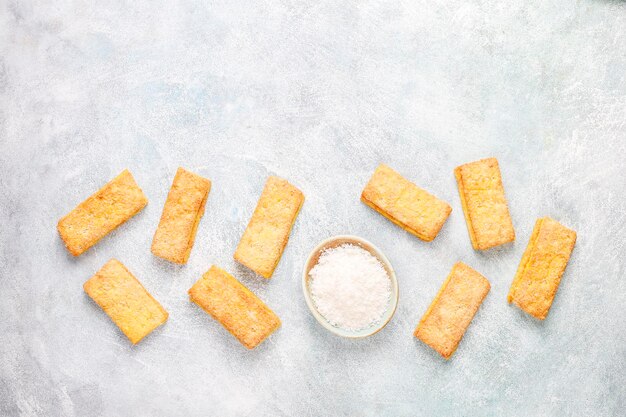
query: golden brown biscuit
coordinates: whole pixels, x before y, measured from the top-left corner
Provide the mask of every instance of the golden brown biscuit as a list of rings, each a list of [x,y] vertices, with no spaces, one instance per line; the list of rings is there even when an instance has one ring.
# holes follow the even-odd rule
[[[168,314],[165,310],[147,291],[142,285],[123,264],[115,259],[111,259],[91,278],[84,285],[84,290],[105,312],[134,345],[167,320]]]
[[[142,209],[147,204],[148,200],[136,183],[132,175],[128,170],[124,171],[103,187],[80,204],[68,214],[59,220],[57,227],[60,235],[70,253],[74,256],[78,256],[95,244],[107,234],[129,219]]]
[[[280,318],[255,295],[236,279],[225,271],[213,265],[192,287],[188,292],[191,300],[197,304],[215,319],[247,348],[252,349],[258,345],[280,326]]]
[[[561,277],[565,269],[576,241],[576,232],[567,228],[549,217],[545,217],[537,220],[528,245],[524,253],[510,289],[507,302],[512,302],[529,314],[541,320],[546,318],[560,283]]]
[[[251,269],[265,278],[271,277],[281,257],[289,238],[290,232],[304,199],[302,192],[285,180],[271,175],[267,181],[251,219],[239,243],[234,255],[235,260]]]
[[[456,349],[466,330],[491,287],[488,280],[476,271],[462,262],[458,262],[454,266],[435,298],[422,318],[413,335],[432,348],[445,358],[449,359]]]
[[[377,168],[362,192],[361,200],[366,204],[403,229],[426,241],[432,241],[437,235],[451,212],[450,205],[427,192],[406,179],[387,165],[381,164]]]
[[[515,240],[515,235],[505,196],[498,162],[496,158],[489,158],[459,166],[454,170],[457,181],[460,197],[466,220],[468,230],[473,247],[477,250],[484,250]]]
[[[154,236],[151,251],[155,255],[172,262],[182,264],[186,263],[193,246],[199,222],[204,213],[205,204],[211,187],[211,182],[207,179],[190,172],[182,168],[178,168],[168,195],[159,224]]]

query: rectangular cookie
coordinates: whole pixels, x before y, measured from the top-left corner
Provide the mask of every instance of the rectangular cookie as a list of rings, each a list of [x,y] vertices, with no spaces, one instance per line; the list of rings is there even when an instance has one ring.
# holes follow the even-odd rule
[[[304,199],[302,192],[285,180],[271,175],[267,180],[263,191],[249,223],[234,254],[234,259],[265,278],[271,277],[281,257],[289,238],[290,232]]]
[[[61,237],[70,253],[74,256],[78,256],[94,245],[107,234],[129,219],[145,207],[148,201],[128,170],[124,171],[91,196],[81,203],[69,213],[59,220],[57,228]]]
[[[372,208],[394,223],[410,233],[425,241],[432,241],[438,234],[451,212],[451,208],[449,204],[415,185],[385,164],[381,164],[377,168],[362,192],[361,199],[364,203]]]
[[[280,326],[281,322],[277,315],[255,295],[236,279],[225,271],[213,265],[192,287],[188,292],[191,300],[197,304],[215,319],[247,348],[252,349],[258,345]]]
[[[91,278],[83,284],[84,290],[105,312],[134,345],[167,320],[168,314],[165,310],[147,291],[142,285],[124,265],[115,259],[111,259]]]
[[[561,277],[565,269],[576,241],[576,232],[548,217],[537,219],[528,245],[524,253],[508,294],[508,303],[512,302],[524,311],[538,319],[542,320],[546,318],[560,283]]]
[[[435,298],[422,318],[413,335],[432,348],[448,360],[454,352],[486,295],[490,289],[489,281],[479,273],[464,263],[458,262],[454,266]]]
[[[211,186],[210,180],[190,172],[180,167],[176,173],[165,203],[160,221],[153,239],[151,250],[154,255],[175,263],[182,264],[186,263],[192,249],[200,220],[204,213],[205,205]]]
[[[515,235],[505,196],[499,165],[496,158],[489,158],[458,166],[454,171],[458,185],[459,193],[471,242],[475,250],[485,250],[506,243],[514,241]]]

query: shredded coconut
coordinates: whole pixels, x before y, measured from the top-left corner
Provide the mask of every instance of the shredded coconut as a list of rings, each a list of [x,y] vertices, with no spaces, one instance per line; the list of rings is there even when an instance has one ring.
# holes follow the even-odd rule
[[[358,330],[368,327],[380,320],[388,306],[391,294],[391,281],[386,271],[378,259],[361,247],[351,244],[344,244],[323,251],[317,263],[309,272],[310,278],[309,284],[313,302],[319,313],[333,325],[348,330]]]

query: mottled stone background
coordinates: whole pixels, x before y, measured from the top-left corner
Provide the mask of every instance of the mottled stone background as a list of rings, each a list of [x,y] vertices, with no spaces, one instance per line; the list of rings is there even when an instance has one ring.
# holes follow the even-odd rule
[[[523,416],[623,416],[626,408],[626,167],[626,2],[595,0],[468,1],[240,1],[0,1],[0,416]],[[399,310],[385,330],[367,340],[345,341],[326,332],[306,310],[299,279],[306,254],[319,240],[340,233],[355,233],[379,245],[395,266],[400,284]],[[536,218],[549,215],[578,231],[578,242],[547,321],[540,323],[505,303],[507,292]],[[307,198],[273,280],[267,282],[234,263],[232,255],[268,174],[282,175],[303,190]],[[187,290],[213,262],[232,272],[278,312],[283,327],[255,351],[248,351],[187,299]],[[499,158],[518,240],[513,245],[481,254],[471,249],[453,175],[454,166],[487,156]],[[462,260],[486,275],[493,287],[453,358],[447,362],[412,337],[412,331],[455,261]],[[144,211],[76,260],[67,253],[56,232],[56,220],[124,168],[129,168],[151,201]],[[134,348],[82,290],[82,283],[112,256],[122,260],[170,312],[168,323]],[[362,186],[381,161],[452,204],[453,213],[434,243],[425,243],[396,227],[358,201]],[[213,186],[189,264],[176,267],[152,256],[149,248],[173,174],[179,165],[211,178]]]

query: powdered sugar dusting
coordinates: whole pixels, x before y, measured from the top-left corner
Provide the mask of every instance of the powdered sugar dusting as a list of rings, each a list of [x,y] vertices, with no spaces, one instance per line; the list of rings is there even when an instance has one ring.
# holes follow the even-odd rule
[[[359,330],[367,327],[379,321],[387,309],[391,293],[391,281],[386,271],[378,259],[361,247],[351,244],[344,244],[337,247],[324,250],[317,263],[310,271],[310,288],[313,301],[320,314],[332,324],[338,327],[349,330]]]

